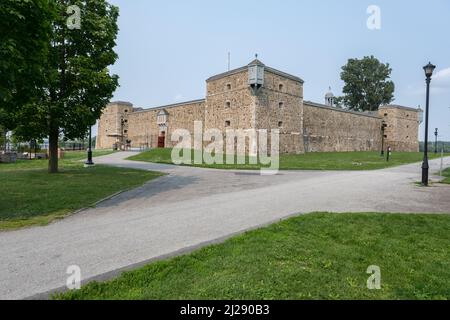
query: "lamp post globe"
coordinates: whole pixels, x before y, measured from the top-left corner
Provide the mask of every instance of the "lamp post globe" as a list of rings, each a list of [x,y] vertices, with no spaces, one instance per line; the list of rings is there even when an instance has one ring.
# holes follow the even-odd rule
[[[425,72],[425,74],[427,78],[431,78],[436,67],[435,65],[431,64],[431,62],[430,62],[425,66],[423,68]]]

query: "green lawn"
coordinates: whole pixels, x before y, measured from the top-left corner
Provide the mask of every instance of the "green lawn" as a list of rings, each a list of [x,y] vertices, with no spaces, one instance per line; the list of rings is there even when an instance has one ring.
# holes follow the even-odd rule
[[[124,273],[116,279],[103,283],[93,282],[77,290],[53,297],[60,299],[259,299],[450,299],[450,215],[351,214],[333,214],[319,213],[296,217],[268,227],[246,233],[228,240],[222,244],[209,246],[190,254],[150,264],[140,269]],[[366,270],[371,264],[381,267],[381,290],[368,290]]]
[[[413,163],[422,161],[423,154],[419,153],[402,152],[394,153],[388,163],[378,152],[333,152],[331,153],[310,153],[299,155],[280,155],[280,169],[285,170],[370,170],[379,169],[396,166],[404,164]],[[130,157],[129,160],[172,164],[171,155],[173,149],[155,149]],[[245,165],[230,164],[217,165],[209,165],[205,164],[192,166],[222,169],[260,169],[261,165],[253,165],[249,164],[248,157]],[[438,156],[431,154],[430,159]]]
[[[101,199],[120,191],[141,185],[145,182],[161,175],[159,173],[103,166],[97,166],[90,168],[84,168],[82,161],[85,157],[85,152],[71,152],[66,155],[65,159],[60,162],[60,173],[52,175],[47,173],[47,160],[18,161],[14,164],[0,164],[0,179],[1,183],[0,202],[0,230],[14,229],[32,225],[45,225],[55,219],[60,218],[78,209],[90,206]],[[94,156],[105,155],[109,151],[94,152]]]
[[[66,151],[64,155],[64,160],[75,161],[85,160],[87,157],[87,153],[84,151],[77,151],[73,152],[69,151]],[[114,153],[114,151],[110,150],[93,150],[93,157],[98,157],[108,155]]]
[[[8,170],[18,170],[41,169],[46,168],[48,164],[48,160],[20,160],[15,163],[0,163],[0,172]],[[59,161],[60,165],[65,168],[70,167],[76,166],[80,166],[87,157],[87,153],[84,151],[68,151],[70,152],[65,152],[64,159]],[[111,154],[115,151],[109,150],[93,150],[93,157],[97,157]]]
[[[443,171],[443,176],[446,178],[441,182],[448,184],[450,184],[450,168],[447,168],[447,169]]]

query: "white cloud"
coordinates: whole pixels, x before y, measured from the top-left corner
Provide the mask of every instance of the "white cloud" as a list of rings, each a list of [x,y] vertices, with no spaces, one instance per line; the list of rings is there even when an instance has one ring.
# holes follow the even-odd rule
[[[435,86],[439,88],[445,88],[450,89],[450,68],[446,68],[439,71],[434,75],[433,80]]]
[[[446,79],[450,80],[450,67],[448,68],[443,69],[439,71],[438,71],[434,77],[436,79]]]
[[[432,78],[431,85],[431,93],[434,94],[450,93],[450,67],[435,72]],[[425,81],[424,83],[409,85],[407,86],[404,91],[405,94],[414,96],[421,95],[425,95],[426,91]]]

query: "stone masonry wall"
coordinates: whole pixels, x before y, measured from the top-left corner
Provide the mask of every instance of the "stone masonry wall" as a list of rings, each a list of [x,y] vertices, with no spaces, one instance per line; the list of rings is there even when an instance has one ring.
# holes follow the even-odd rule
[[[241,72],[215,80],[207,82],[207,91],[205,117],[205,129],[212,128],[216,128],[223,131],[227,129],[247,129],[255,127],[254,110],[254,103],[255,99],[252,95],[247,83],[248,79],[248,73],[246,70]],[[229,126],[226,125],[226,121],[230,122]]]
[[[204,129],[218,129],[223,133],[224,147],[224,153],[227,147],[225,134],[227,130],[251,129],[255,129],[255,98],[252,94],[252,92],[248,85],[248,71],[245,69],[232,74],[220,78],[207,81],[207,92]],[[246,151],[250,152],[249,138],[246,141]],[[206,141],[205,145],[209,144]]]
[[[179,129],[185,129],[189,131],[193,136],[194,130],[194,121],[200,121],[204,124],[205,110],[205,101],[202,102],[192,103],[185,105],[176,107],[169,109],[165,109],[169,112],[168,125],[168,130],[166,136],[166,147],[173,147],[179,142],[171,142],[171,136],[174,130]]]
[[[266,129],[269,131],[273,129],[280,129],[280,153],[286,153],[297,154],[305,152],[303,141],[303,85],[301,82],[292,80],[270,72],[266,71],[264,87],[258,93],[256,99],[256,129]]]
[[[205,101],[194,101],[196,102],[191,102],[135,112],[129,115],[129,130],[126,138],[131,141],[131,148],[138,148],[148,146],[155,149],[158,145],[158,137],[161,136],[164,130],[165,135],[165,147],[174,147],[178,142],[171,142],[171,134],[177,129],[184,129],[189,131],[193,134],[195,121],[204,121]],[[163,109],[168,112],[168,119],[166,127],[160,127],[157,122],[157,115]]]
[[[373,116],[360,113],[355,113],[316,104],[308,102],[304,102],[304,141],[306,152],[337,152],[360,151],[376,151],[381,150],[381,120],[378,116]]]
[[[385,147],[390,146],[396,151],[410,151],[417,152],[419,148],[418,138],[419,116],[418,110],[406,107],[391,105],[380,107],[378,114],[352,112],[319,104],[303,101],[303,83],[301,79],[267,67],[265,71],[264,86],[255,94],[248,84],[248,67],[243,67],[220,75],[209,78],[206,83],[207,89],[206,99],[175,104],[146,110],[134,108],[130,102],[113,102],[106,107],[99,122],[96,148],[101,149],[111,149],[115,143],[121,144],[128,141],[132,148],[158,148],[158,137],[165,133],[165,147],[174,147],[178,142],[171,142],[171,134],[178,129],[185,129],[194,134],[194,121],[202,121],[204,130],[217,128],[223,133],[230,129],[267,129],[270,137],[270,130],[280,129],[280,153],[297,154],[307,152],[360,151],[380,151],[382,135],[381,128],[383,119],[388,124],[385,133]],[[166,124],[158,123],[157,116],[162,109],[168,113]],[[247,151],[255,150],[247,142]],[[267,143],[270,151],[270,142]]]
[[[419,152],[419,139],[418,135],[419,119],[419,113],[417,109],[398,106],[388,105],[380,108],[379,111],[379,116],[386,122],[387,126],[385,133],[385,147],[391,146],[394,151]]]
[[[128,120],[128,116],[133,112],[133,108],[132,104],[124,102],[116,102],[108,105],[104,110],[99,122],[98,128],[98,132],[96,140],[96,149],[111,149],[113,146],[113,144],[120,142],[122,133],[121,119],[123,119],[127,122],[124,123],[123,130],[125,132],[129,129]]]

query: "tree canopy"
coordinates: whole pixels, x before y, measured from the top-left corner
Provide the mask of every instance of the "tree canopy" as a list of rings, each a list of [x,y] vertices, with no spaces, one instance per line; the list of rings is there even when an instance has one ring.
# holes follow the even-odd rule
[[[31,1],[3,0],[0,3],[0,117],[0,124],[6,129],[13,129],[16,125],[15,111],[17,106],[22,106],[34,100],[39,95],[39,91],[43,87],[44,79],[43,73],[45,66],[43,62],[46,61],[51,32],[51,26],[53,11],[51,0],[35,0]]]
[[[341,79],[345,82],[343,90],[344,95],[335,99],[337,106],[344,106],[351,110],[360,111],[376,111],[382,105],[391,103],[394,99],[395,84],[389,79],[392,71],[388,63],[384,64],[374,57],[370,56],[362,59],[349,59],[347,64],[342,67]]]
[[[103,109],[109,101],[118,85],[118,76],[110,74],[108,67],[115,63],[117,56],[114,50],[118,30],[117,21],[119,12],[117,7],[111,5],[105,0],[76,1],[58,0],[48,0],[53,9],[54,14],[50,20],[51,28],[50,38],[46,43],[46,52],[41,61],[43,82],[31,103],[25,103],[17,104],[13,113],[16,120],[15,134],[25,139],[49,137],[49,172],[53,173],[58,171],[58,141],[61,134],[68,139],[84,138],[88,129],[100,116]],[[73,15],[73,5],[79,10],[80,25],[74,28],[70,23]]]

